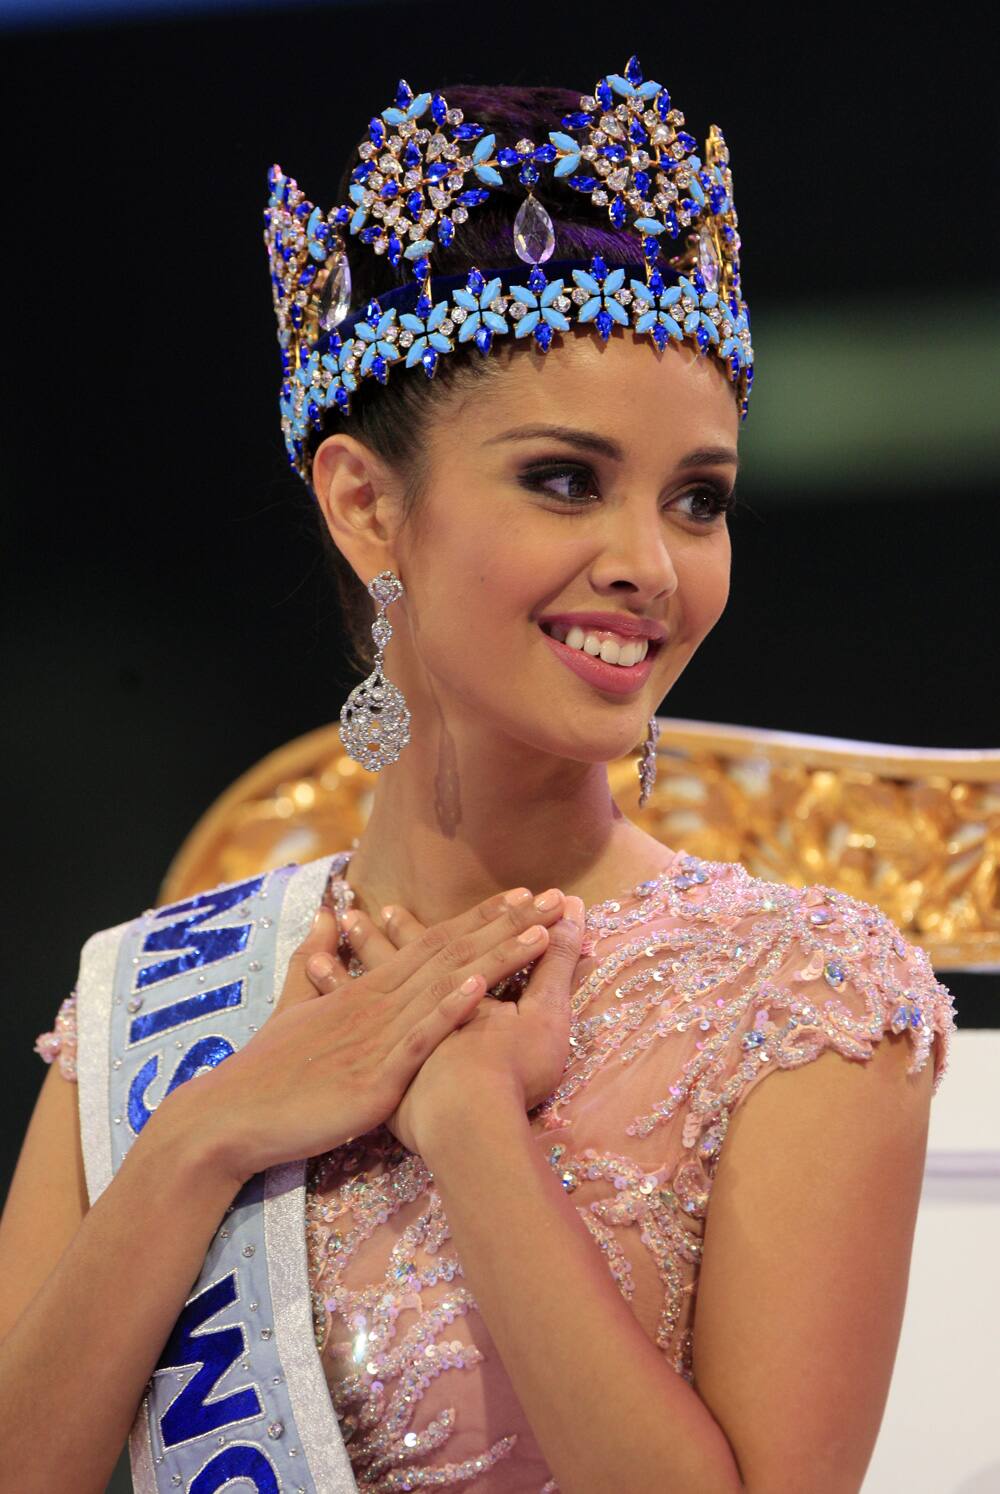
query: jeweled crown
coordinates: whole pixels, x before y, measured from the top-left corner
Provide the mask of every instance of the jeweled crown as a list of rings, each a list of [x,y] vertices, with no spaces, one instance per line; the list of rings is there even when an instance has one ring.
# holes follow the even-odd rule
[[[276,165],[271,168],[264,230],[283,367],[281,425],[290,463],[308,485],[305,438],[331,408],[349,416],[351,394],[369,377],[385,383],[394,362],[433,378],[440,358],[471,340],[485,356],[498,336],[530,337],[541,354],[572,325],[588,324],[605,342],[616,324],[653,339],[658,349],[687,338],[701,353],[719,358],[734,386],[744,420],[754,371],[748,308],[742,297],[738,233],[728,149],[719,126],[711,125],[702,158],[665,86],[645,78],[634,55],[621,74],[609,72],[541,144],[525,139],[504,146],[437,92],[415,92],[401,80],[394,102],[371,120],[349,180],[349,201],[323,214]],[[552,219],[533,191],[546,171],[606,210],[613,229],[636,236],[636,263],[609,269],[603,260],[550,262],[556,242]],[[434,251],[452,244],[462,225],[512,171],[527,193],[512,222],[512,247],[519,263],[445,276],[433,274]],[[352,236],[413,278],[352,311],[347,238]],[[662,248],[684,232],[686,248],[669,258]]]

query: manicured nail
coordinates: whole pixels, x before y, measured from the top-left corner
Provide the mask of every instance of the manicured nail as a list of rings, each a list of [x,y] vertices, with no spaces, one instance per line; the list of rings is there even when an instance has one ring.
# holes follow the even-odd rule
[[[383,921],[383,924],[388,924],[392,917],[395,911],[394,905],[386,905],[380,909],[380,915]]]
[[[506,894],[504,900],[507,905],[512,906],[518,906],[523,904],[530,900],[531,894],[528,888],[519,888],[511,891]]]
[[[334,972],[334,963],[328,955],[319,954],[311,957],[307,963],[307,971],[310,976],[318,980],[325,979]]]
[[[518,942],[525,944],[530,944],[540,939],[544,931],[540,925],[534,925],[517,936]]]
[[[348,933],[352,933],[359,921],[359,917],[357,913],[349,910],[344,916],[342,921],[344,930]]]
[[[547,911],[555,907],[560,900],[561,894],[558,889],[552,888],[536,898],[534,905],[539,911]]]

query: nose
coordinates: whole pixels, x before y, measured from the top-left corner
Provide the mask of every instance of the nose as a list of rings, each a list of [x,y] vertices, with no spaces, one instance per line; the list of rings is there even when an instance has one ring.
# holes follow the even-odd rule
[[[601,591],[618,592],[625,588],[632,593],[636,602],[646,605],[672,596],[677,589],[679,581],[662,518],[654,508],[652,515],[630,512],[627,504],[617,513],[605,549],[592,568],[592,581]]]

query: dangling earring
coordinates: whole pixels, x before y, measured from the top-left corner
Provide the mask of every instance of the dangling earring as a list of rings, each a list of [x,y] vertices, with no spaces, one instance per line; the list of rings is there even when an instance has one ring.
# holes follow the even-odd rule
[[[383,670],[384,650],[392,635],[392,626],[385,614],[386,606],[403,595],[403,585],[390,569],[376,576],[366,587],[378,605],[378,614],[372,624],[372,635],[376,648],[374,666],[370,675],[352,690],[341,710],[339,736],[348,754],[363,767],[376,772],[397,760],[402,750],[410,741],[410,715],[402,691],[385,677]]]
[[[660,724],[658,717],[654,715],[649,719],[647,735],[638,767],[640,786],[639,808],[645,807],[656,779],[657,763],[656,744],[659,736]]]

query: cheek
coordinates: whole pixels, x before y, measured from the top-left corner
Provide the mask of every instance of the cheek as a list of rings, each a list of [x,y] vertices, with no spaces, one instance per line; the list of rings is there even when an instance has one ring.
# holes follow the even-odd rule
[[[685,548],[684,553],[675,559],[683,608],[685,631],[691,638],[700,639],[712,629],[724,611],[729,595],[731,567],[731,551],[728,530],[710,543],[703,541]]]

